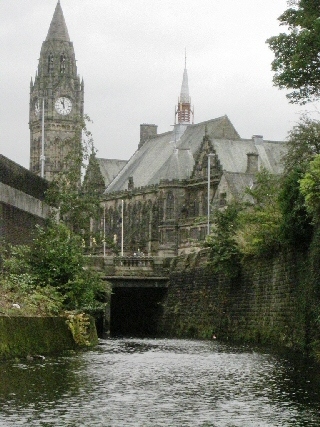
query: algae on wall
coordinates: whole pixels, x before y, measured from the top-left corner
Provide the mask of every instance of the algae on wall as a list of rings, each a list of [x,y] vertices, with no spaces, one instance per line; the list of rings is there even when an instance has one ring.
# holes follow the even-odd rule
[[[180,337],[211,338],[214,334],[217,338],[260,343],[267,343],[283,347],[287,347],[304,351],[307,346],[307,318],[310,307],[307,300],[308,291],[303,282],[305,270],[305,255],[284,252],[269,258],[252,258],[245,261],[242,267],[242,271],[239,277],[231,279],[212,273],[205,253],[176,258],[171,264],[168,294],[163,306],[163,316],[160,327],[162,335]]]
[[[68,350],[76,349],[77,346],[73,338],[72,334],[67,325],[65,317],[0,317],[0,360],[18,357],[25,357],[29,355],[45,355],[59,353]],[[93,344],[97,342],[97,337],[94,326],[91,322],[90,331],[90,339]]]

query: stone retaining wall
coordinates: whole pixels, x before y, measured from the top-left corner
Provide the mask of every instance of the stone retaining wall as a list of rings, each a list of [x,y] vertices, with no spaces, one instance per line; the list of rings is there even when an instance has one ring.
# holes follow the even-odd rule
[[[40,355],[57,354],[69,350],[75,350],[77,346],[69,329],[66,323],[66,318],[62,317],[3,317],[0,317],[0,360]],[[93,321],[90,330],[90,340],[92,344],[96,344],[97,340],[97,334]]]
[[[207,338],[211,338],[214,334],[217,338],[267,343],[298,349],[305,349],[308,332],[307,315],[307,290],[300,279],[303,267],[303,257],[292,254],[281,254],[273,258],[265,259],[249,259],[245,264],[241,275],[238,279],[231,281],[223,277],[214,275],[207,263],[207,253],[203,252],[198,254],[178,258],[172,262],[168,295],[164,303],[162,321],[160,327],[162,334],[169,336]]]

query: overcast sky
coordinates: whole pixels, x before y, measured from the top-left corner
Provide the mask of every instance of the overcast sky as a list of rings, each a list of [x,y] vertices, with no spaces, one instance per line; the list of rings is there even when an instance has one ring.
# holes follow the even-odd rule
[[[138,146],[140,123],[150,123],[158,125],[158,134],[170,130],[174,120],[174,110],[180,91],[183,73],[185,49],[187,49],[187,64],[190,94],[195,113],[195,123],[215,118],[226,114],[242,138],[249,138],[254,134],[261,134],[268,140],[283,140],[305,110],[317,111],[317,105],[313,104],[303,107],[289,104],[285,96],[286,92],[273,87],[271,65],[273,55],[264,40],[282,31],[277,19],[288,6],[285,0],[82,0],[60,0],[71,40],[74,44],[78,70],[85,83],[85,111],[94,122],[90,126],[99,157],[119,159],[129,159]],[[41,46],[46,37],[57,0],[0,0],[0,153],[28,168],[29,164],[29,85],[36,72]]]

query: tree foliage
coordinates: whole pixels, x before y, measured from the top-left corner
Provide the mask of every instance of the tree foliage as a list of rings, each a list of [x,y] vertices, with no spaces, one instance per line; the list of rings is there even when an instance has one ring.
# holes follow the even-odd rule
[[[73,139],[69,141],[70,148],[65,156],[64,165],[61,171],[53,180],[47,193],[46,201],[49,205],[58,207],[60,217],[67,225],[71,230],[82,234],[84,239],[89,240],[90,236],[90,218],[100,218],[101,214],[100,201],[100,188],[94,187],[83,186],[81,176],[87,169],[89,157],[95,151],[91,132],[87,128],[87,121],[91,121],[86,115],[84,120],[79,123],[79,130],[82,134],[81,144],[77,144]]]
[[[296,248],[298,247],[305,248],[310,244],[312,236],[313,228],[311,224],[311,218],[306,209],[304,198],[300,191],[300,180],[303,176],[303,172],[299,166],[297,166],[285,174],[280,181],[281,185],[279,197],[279,203],[282,214],[282,219],[280,229],[281,240],[283,244]]]
[[[48,227],[44,228],[38,227],[38,233],[30,249],[29,263],[36,282],[39,286],[45,286],[49,285],[57,289],[65,298],[64,306],[68,309],[80,309],[91,310],[97,308],[99,296],[104,290],[100,276],[96,273],[85,268],[85,259],[83,254],[82,241],[81,237],[71,231],[68,227],[61,223],[56,223],[52,222]]]
[[[282,215],[279,206],[278,198],[279,194],[279,177],[271,174],[267,170],[263,170],[257,175],[255,185],[251,189],[247,188],[246,193],[252,197],[253,203],[248,205],[242,209],[238,219],[238,228],[236,237],[240,250],[243,255],[254,255],[264,253],[270,253],[279,248],[280,243],[279,238],[279,231]]]
[[[46,228],[38,227],[36,236],[31,246],[10,246],[1,254],[2,264],[2,273],[0,281],[0,289],[6,289],[13,293],[21,306],[29,308],[28,314],[33,313],[33,309],[38,308],[38,314],[56,314],[63,310],[82,310],[90,312],[102,308],[106,292],[110,291],[102,282],[99,274],[86,268],[81,241],[81,237],[75,234],[64,224],[51,222]]]
[[[285,169],[284,173],[288,174],[295,169],[299,170],[303,173],[307,168],[311,160],[318,154],[320,154],[320,121],[311,119],[306,116],[301,118],[299,123],[289,132],[287,146],[287,152],[283,159]]]
[[[205,246],[211,248],[210,259],[210,263],[214,272],[219,274],[223,273],[227,277],[231,278],[237,276],[239,272],[240,260],[240,253],[235,238],[237,226],[237,220],[239,213],[240,207],[237,203],[228,205],[224,210],[217,210],[213,217],[213,221],[212,232],[207,238]]]
[[[64,296],[59,293],[56,289],[48,285],[39,286],[36,281],[31,269],[29,262],[30,250],[29,246],[15,246],[2,244],[0,256],[1,262],[0,289],[0,304],[1,312],[8,315],[22,315],[26,316],[49,315],[57,315],[63,309]]]
[[[273,80],[275,85],[281,88],[294,89],[287,96],[291,103],[298,103],[303,104],[307,102],[319,99],[320,93],[320,6],[319,0],[292,0],[288,2],[289,7],[278,19],[281,25],[288,27],[288,32],[284,32],[267,40],[270,48],[274,53],[275,57],[272,63],[272,70],[275,72]]]
[[[305,203],[307,210],[313,218],[315,222],[319,223],[320,217],[320,155],[316,155],[314,159],[310,163],[306,173],[300,181],[300,190],[305,199]]]

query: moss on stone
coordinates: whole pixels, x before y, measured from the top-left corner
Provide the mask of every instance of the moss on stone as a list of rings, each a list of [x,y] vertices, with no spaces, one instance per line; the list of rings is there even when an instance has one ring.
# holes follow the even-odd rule
[[[58,354],[68,350],[76,350],[77,346],[73,338],[71,331],[69,330],[64,317],[0,317],[0,360],[9,359],[38,355]],[[94,320],[91,318],[89,332],[89,340],[93,345],[97,343],[97,333],[95,329]]]

